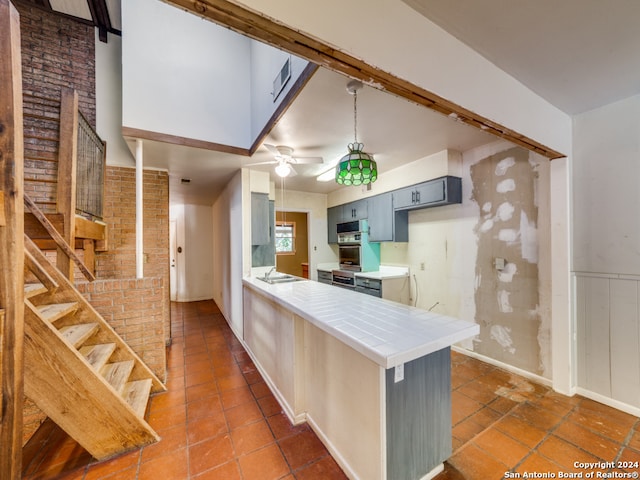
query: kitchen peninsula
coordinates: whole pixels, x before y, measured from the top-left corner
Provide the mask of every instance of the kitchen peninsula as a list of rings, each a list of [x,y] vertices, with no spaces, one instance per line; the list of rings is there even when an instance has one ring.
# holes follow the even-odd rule
[[[254,277],[244,279],[244,340],[248,351],[285,411],[294,423],[308,422],[323,441],[350,478],[389,480],[417,480],[435,475],[442,467],[442,462],[451,455],[451,408],[450,345],[479,333],[479,325],[313,281],[269,284]]]

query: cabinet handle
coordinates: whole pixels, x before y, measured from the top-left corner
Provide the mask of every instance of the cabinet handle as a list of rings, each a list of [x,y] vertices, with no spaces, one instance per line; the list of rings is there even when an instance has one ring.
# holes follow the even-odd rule
[[[416,203],[420,203],[420,192],[418,191],[416,191]]]
[[[414,191],[412,191],[412,203],[415,203],[416,199],[416,192]]]

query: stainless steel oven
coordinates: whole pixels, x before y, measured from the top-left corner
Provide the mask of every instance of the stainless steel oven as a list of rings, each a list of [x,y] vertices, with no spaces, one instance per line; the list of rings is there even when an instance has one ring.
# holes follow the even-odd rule
[[[362,270],[361,260],[362,252],[362,245],[350,245],[339,245],[339,265],[341,270],[360,271]]]
[[[355,281],[355,275],[353,271],[343,270],[332,270],[332,285],[350,289],[355,289],[356,286]]]
[[[362,264],[361,260],[362,254],[362,248],[363,234],[366,240],[366,233],[362,231],[366,226],[366,222],[358,221],[337,224],[339,259],[340,270],[358,271],[362,271]]]

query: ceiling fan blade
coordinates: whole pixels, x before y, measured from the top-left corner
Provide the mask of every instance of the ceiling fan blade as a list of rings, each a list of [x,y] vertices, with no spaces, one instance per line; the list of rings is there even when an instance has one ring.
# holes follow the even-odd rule
[[[298,175],[297,171],[295,169],[292,164],[289,164],[290,168],[291,168],[290,172],[288,176],[290,178]]]
[[[323,157],[294,157],[293,159],[295,164],[319,164],[323,163]]]
[[[276,156],[280,156],[280,153],[276,147],[276,146],[270,144],[266,144],[266,143],[262,145],[269,150],[272,154]]]

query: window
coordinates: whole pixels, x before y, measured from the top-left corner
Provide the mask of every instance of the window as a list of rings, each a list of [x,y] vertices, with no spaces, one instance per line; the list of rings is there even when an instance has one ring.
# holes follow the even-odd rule
[[[276,223],[275,240],[276,254],[295,254],[295,222],[284,222],[280,221]]]

